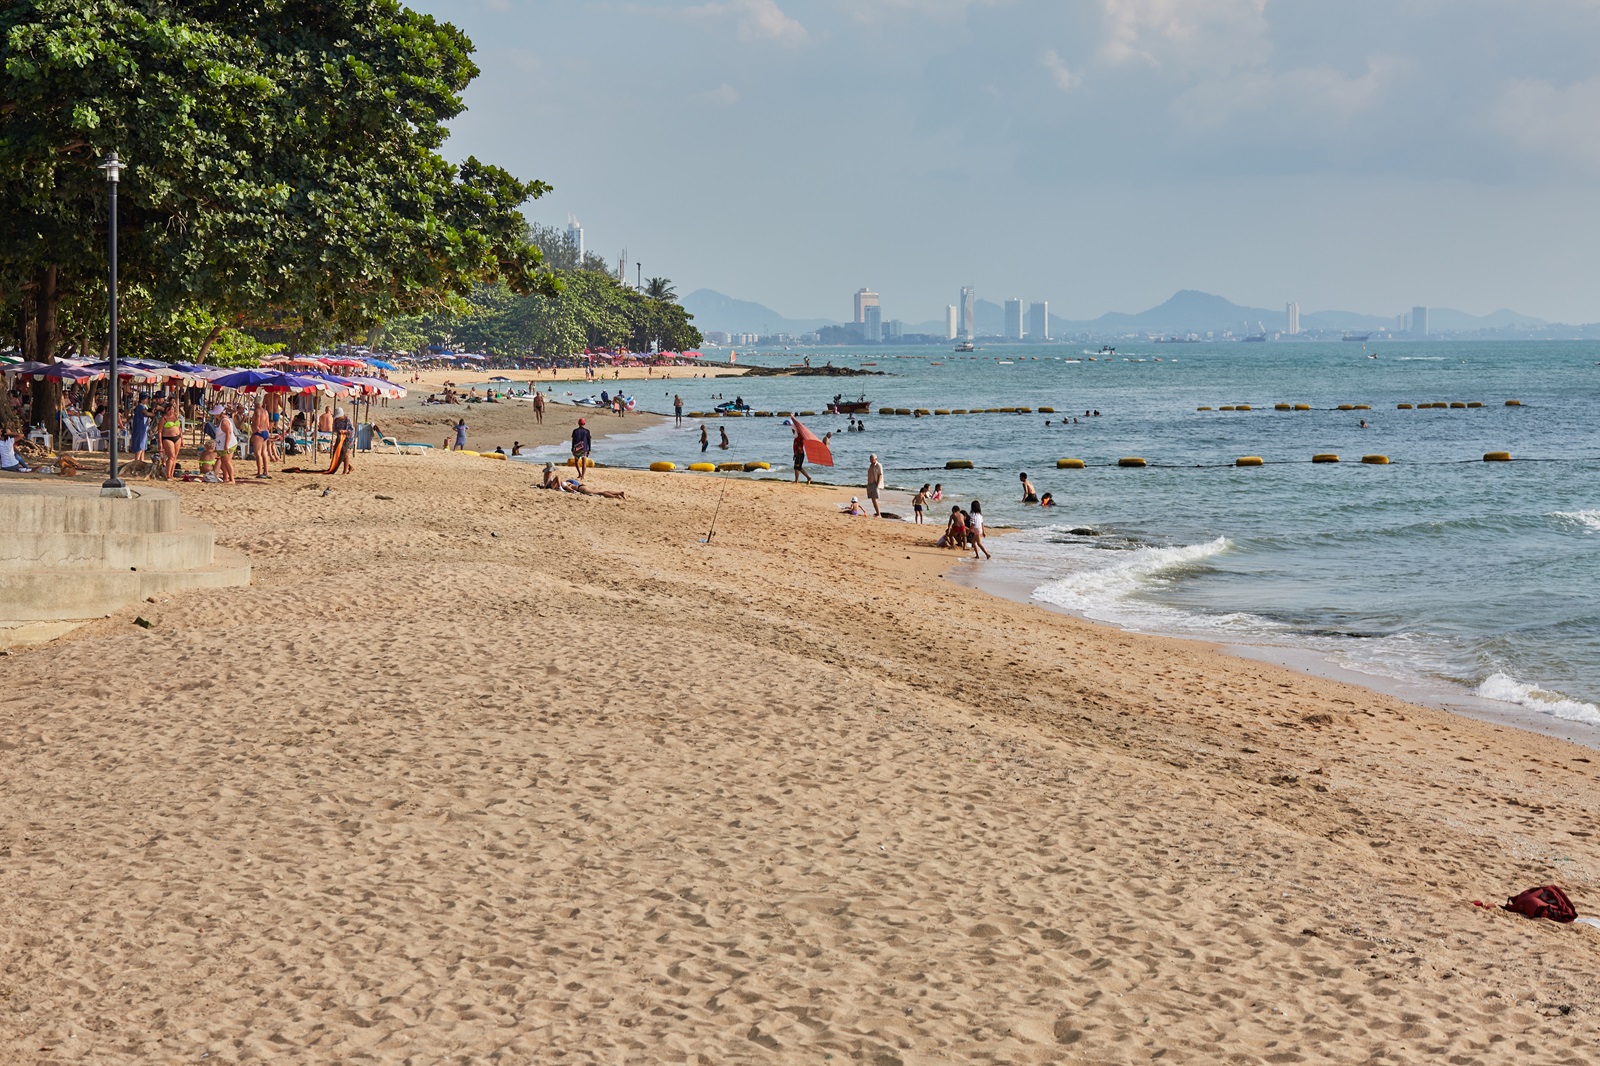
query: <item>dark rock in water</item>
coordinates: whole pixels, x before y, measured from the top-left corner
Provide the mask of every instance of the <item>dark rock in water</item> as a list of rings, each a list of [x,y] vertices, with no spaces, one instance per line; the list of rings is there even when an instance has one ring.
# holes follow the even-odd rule
[[[1100,535],[1096,530],[1086,527],[1076,527],[1069,530],[1070,535],[1085,536],[1096,536]]]
[[[745,377],[786,376],[842,377],[861,376],[885,376],[885,372],[840,366],[826,365],[807,367],[771,367],[745,366]]]

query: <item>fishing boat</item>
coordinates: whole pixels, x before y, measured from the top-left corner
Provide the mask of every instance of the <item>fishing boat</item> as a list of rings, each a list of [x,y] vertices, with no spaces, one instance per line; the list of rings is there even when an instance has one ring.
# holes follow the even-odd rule
[[[864,395],[856,401],[847,401],[842,398],[842,394],[837,394],[827,406],[828,412],[835,414],[862,414],[870,412],[870,402]]]
[[[955,346],[953,350],[956,352],[971,352],[975,351],[975,347],[972,341],[962,341]]]

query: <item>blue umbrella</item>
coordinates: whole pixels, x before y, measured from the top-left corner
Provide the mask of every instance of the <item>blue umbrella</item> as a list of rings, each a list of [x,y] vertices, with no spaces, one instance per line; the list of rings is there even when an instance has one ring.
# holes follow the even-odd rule
[[[221,388],[255,388],[263,386],[281,385],[283,376],[280,372],[252,369],[244,369],[210,379],[211,385]]]
[[[381,359],[371,358],[363,360],[369,365],[376,368],[387,370],[395,370],[399,368],[396,365]]]

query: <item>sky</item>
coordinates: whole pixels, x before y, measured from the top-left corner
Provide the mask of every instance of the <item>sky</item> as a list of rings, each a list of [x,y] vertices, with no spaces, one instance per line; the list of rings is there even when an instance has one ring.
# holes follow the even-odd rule
[[[1216,293],[1243,305],[1396,314],[1419,304],[1483,314],[1502,308],[1570,324],[1600,320],[1600,0],[710,0],[558,3],[517,0],[409,0],[410,6],[456,24],[475,41],[480,74],[444,150],[454,160],[471,155],[555,187],[526,210],[536,223],[582,222],[587,248],[614,260],[627,248],[629,275],[668,276],[681,294],[703,287],[767,305],[786,317],[852,318],[852,293],[863,285],[881,293],[884,320],[938,321],[968,283],[982,299],[1049,300],[1052,314],[1073,320],[1152,307],[1183,287]]]

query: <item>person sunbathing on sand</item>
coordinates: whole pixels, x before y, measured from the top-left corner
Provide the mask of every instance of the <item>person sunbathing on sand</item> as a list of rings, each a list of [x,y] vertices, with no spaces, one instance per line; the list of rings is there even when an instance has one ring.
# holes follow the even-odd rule
[[[590,496],[598,496],[611,499],[625,499],[625,493],[620,490],[601,490],[592,488],[575,479],[567,479],[564,490]]]

